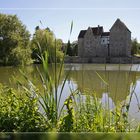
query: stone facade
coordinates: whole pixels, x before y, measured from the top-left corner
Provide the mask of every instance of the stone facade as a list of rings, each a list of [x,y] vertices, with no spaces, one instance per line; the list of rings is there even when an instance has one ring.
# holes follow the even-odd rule
[[[110,30],[110,53],[111,57],[115,57],[119,56],[122,57],[131,56],[131,33],[127,27],[126,28],[125,24],[118,19],[117,20],[114,24]]]
[[[118,18],[112,27],[111,26],[110,32],[104,32],[103,27],[98,25],[98,27],[91,28],[90,26],[87,30],[81,30],[81,31],[78,37],[78,56],[82,58],[88,58],[89,60],[94,58],[95,57],[102,57],[106,58],[117,57],[127,57],[131,56],[131,33],[124,23],[119,19]]]

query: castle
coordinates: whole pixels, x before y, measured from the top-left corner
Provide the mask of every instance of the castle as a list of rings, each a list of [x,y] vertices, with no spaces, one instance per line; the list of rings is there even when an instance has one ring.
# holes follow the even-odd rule
[[[93,28],[89,27],[88,28],[87,30],[81,30],[78,37],[78,56],[81,58],[86,58],[90,59],[97,58],[104,58],[123,57],[130,57],[131,55],[131,46],[132,48],[131,41],[131,32],[126,26],[120,19],[117,19],[113,25],[110,30],[110,32],[104,32],[104,30],[102,26],[94,27]]]

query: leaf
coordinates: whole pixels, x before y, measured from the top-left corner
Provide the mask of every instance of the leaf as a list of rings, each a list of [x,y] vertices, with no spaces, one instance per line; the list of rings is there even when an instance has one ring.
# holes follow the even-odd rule
[[[73,26],[73,20],[71,23],[70,33],[70,37],[72,32]]]
[[[108,86],[109,85],[101,76],[96,70],[95,72],[97,75],[103,82],[105,84]]]

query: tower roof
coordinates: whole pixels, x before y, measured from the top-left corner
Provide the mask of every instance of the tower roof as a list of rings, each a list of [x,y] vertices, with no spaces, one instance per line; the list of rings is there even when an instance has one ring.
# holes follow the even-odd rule
[[[119,24],[120,25],[125,28],[130,32],[131,32],[125,24],[118,18],[113,25],[110,30],[112,30],[113,27]]]

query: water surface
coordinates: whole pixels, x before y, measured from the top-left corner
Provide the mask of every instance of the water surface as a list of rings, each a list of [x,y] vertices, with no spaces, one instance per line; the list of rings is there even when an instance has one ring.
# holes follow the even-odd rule
[[[110,106],[113,107],[119,102],[119,103],[123,103],[130,95],[132,91],[136,93],[132,96],[132,100],[130,108],[130,118],[134,118],[135,119],[133,123],[135,123],[140,122],[139,104],[140,96],[140,67],[139,65],[123,64],[110,64],[104,65],[106,64],[66,64],[63,70],[59,86],[61,86],[67,72],[71,69],[70,75],[68,79],[64,88],[64,91],[62,99],[62,103],[63,105],[63,101],[68,97],[71,88],[73,90],[78,88],[81,93],[88,92],[92,95],[94,93],[96,93],[96,96],[100,98],[104,103],[108,101],[110,102]],[[40,65],[31,65],[33,66],[28,66],[24,68],[20,67],[0,67],[0,83],[2,83],[11,87],[17,87],[13,79],[22,81],[24,83],[25,81],[22,74],[20,72],[21,69],[33,83],[41,90],[42,88],[41,81],[39,77],[39,74],[36,68],[37,67],[39,67],[40,71],[42,71],[42,69]],[[50,66],[49,71],[53,78],[54,76],[54,72],[53,74],[54,69]],[[60,68],[58,64],[57,67],[57,75],[58,73]]]

